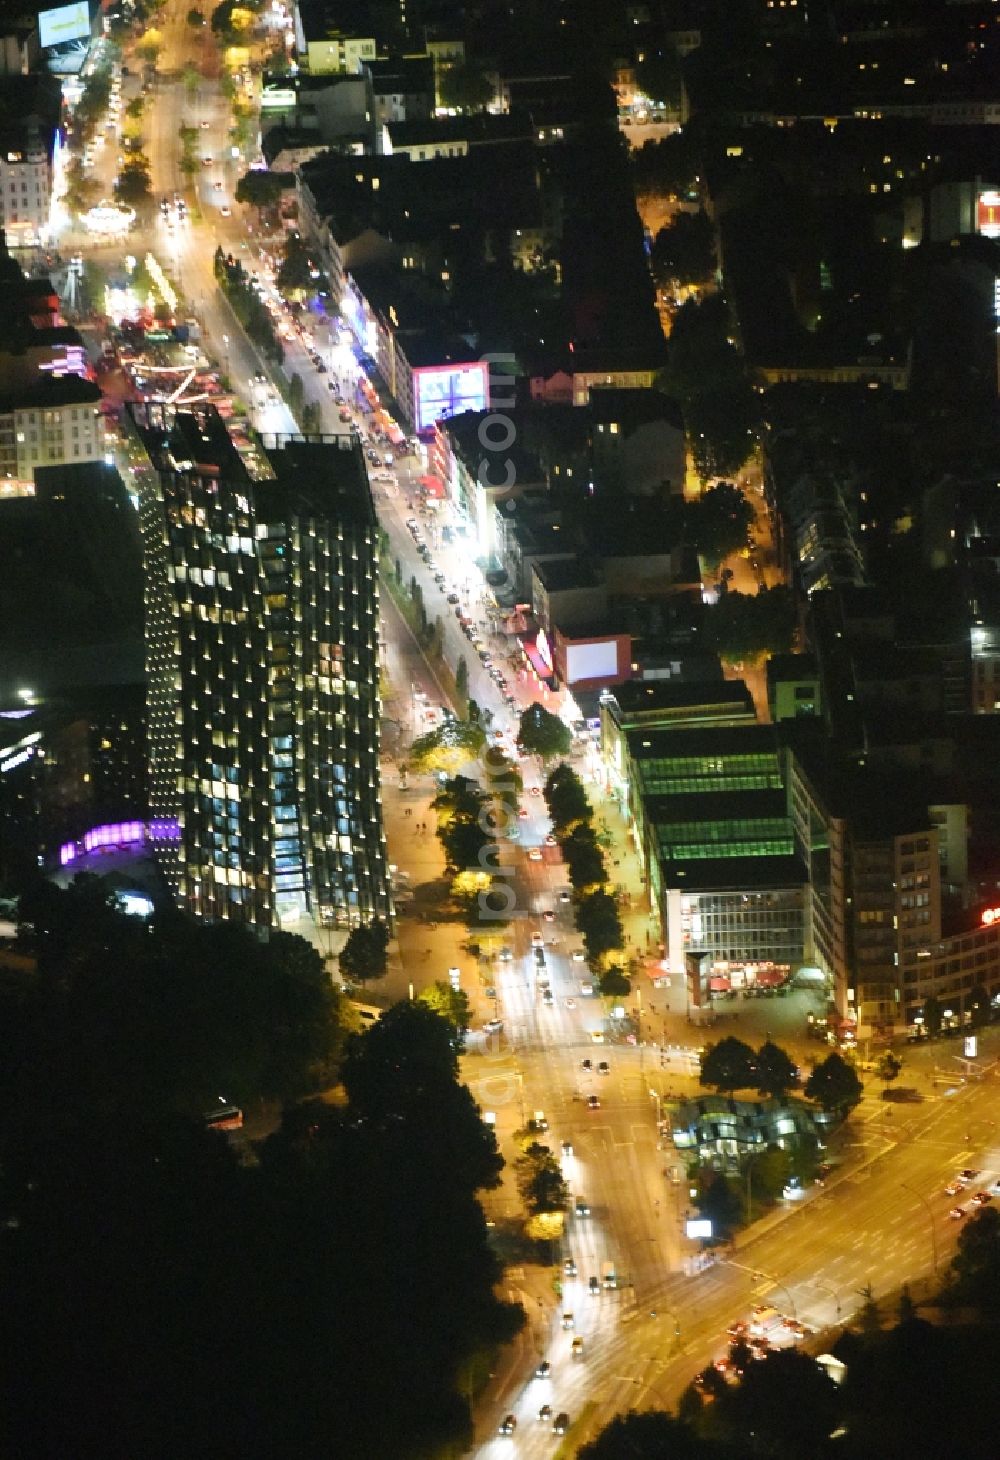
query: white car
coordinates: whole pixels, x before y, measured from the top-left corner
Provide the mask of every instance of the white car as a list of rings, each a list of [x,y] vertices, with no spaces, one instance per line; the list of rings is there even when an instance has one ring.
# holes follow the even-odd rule
[[[575,949],[571,956],[573,962],[580,963],[585,962],[586,958],[584,950],[580,949]]]
[[[531,946],[534,948],[539,948],[544,946],[544,939],[542,933],[536,930],[531,933]]]
[[[543,860],[542,850],[537,846],[533,846],[528,849],[528,859],[534,862],[539,862]]]

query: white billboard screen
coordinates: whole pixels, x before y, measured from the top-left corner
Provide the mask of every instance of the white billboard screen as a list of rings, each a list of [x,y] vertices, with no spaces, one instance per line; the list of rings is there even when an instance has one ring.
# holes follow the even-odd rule
[[[567,644],[566,655],[566,680],[571,685],[576,682],[604,678],[615,678],[618,672],[617,640],[610,640],[595,643],[581,644]]]
[[[76,0],[76,3],[40,12],[38,18],[40,45],[44,48],[49,48],[82,38],[90,34],[91,26],[88,0]]]

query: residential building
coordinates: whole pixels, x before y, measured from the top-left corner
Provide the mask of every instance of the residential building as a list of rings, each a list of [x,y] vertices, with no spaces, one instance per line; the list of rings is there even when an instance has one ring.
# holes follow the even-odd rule
[[[130,419],[148,458],[136,471],[146,582],[146,644],[153,851],[177,905],[205,918],[227,918],[266,928],[294,925],[301,917],[352,924],[390,915],[379,774],[377,527],[360,444],[355,436],[265,439],[263,448],[238,451],[215,410],[149,406],[131,408]]]
[[[53,77],[33,75],[4,75],[4,119],[0,126],[0,227],[15,246],[39,245],[48,242],[53,183],[60,140],[59,131],[61,96],[59,82]]]
[[[44,375],[18,389],[0,388],[0,480],[32,481],[38,467],[104,461],[104,418],[100,410],[101,390],[93,382],[73,376],[59,378]]]

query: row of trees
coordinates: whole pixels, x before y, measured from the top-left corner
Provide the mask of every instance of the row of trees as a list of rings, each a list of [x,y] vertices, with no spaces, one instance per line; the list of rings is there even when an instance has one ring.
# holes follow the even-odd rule
[[[703,1056],[699,1078],[702,1085],[729,1094],[741,1089],[753,1089],[762,1095],[780,1099],[799,1083],[797,1067],[785,1050],[768,1040],[756,1051],[742,1040],[730,1036],[708,1046]],[[845,1113],[859,1102],[863,1092],[861,1082],[853,1068],[837,1052],[833,1052],[813,1068],[804,1088],[805,1095],[827,1111]],[[891,1079],[896,1076],[887,1072],[884,1078]]]
[[[713,476],[731,476],[739,471],[752,453],[759,416],[759,403],[750,383],[743,358],[734,341],[734,325],[722,294],[714,294],[699,302],[689,299],[674,316],[669,343],[668,361],[659,381],[667,394],[681,402],[688,436],[696,467],[703,480]]]
[[[273,363],[280,365],[284,359],[283,347],[275,331],[272,319],[252,280],[240,261],[231,254],[226,254],[219,246],[214,257],[214,269],[216,278],[248,336]]]
[[[706,611],[705,630],[709,643],[721,657],[730,662],[756,661],[763,656],[788,652],[793,647],[797,625],[797,609],[793,590],[782,584],[770,588],[761,585],[755,594],[743,594],[731,590],[723,593]]]
[[[609,961],[609,955],[624,948],[624,934],[616,900],[608,891],[605,860],[593,826],[593,811],[578,775],[564,761],[552,771],[546,781],[543,792],[555,836],[559,844],[573,889],[575,924],[582,935],[590,967],[599,975],[601,993],[610,996],[626,996],[631,987],[621,964]]]

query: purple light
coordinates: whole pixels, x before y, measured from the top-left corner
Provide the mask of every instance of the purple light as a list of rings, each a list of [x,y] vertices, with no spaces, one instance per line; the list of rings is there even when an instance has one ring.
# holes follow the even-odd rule
[[[60,866],[66,866],[81,857],[94,853],[121,851],[138,847],[149,841],[180,841],[180,822],[175,818],[164,818],[145,823],[141,821],[102,824],[86,832],[81,840],[62,844],[59,851]]]

